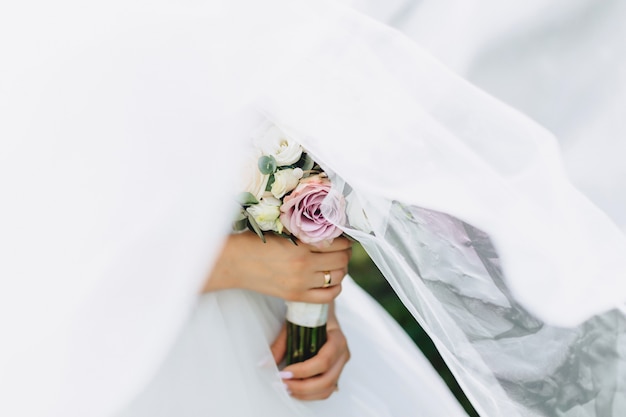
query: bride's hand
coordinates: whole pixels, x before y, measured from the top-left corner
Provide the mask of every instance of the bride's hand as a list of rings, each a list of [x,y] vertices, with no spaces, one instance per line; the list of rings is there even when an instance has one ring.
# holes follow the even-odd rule
[[[280,374],[291,396],[301,400],[319,400],[326,399],[336,391],[338,391],[338,380],[345,365],[350,358],[350,354],[346,339],[333,315],[329,320],[327,328],[327,340],[316,356],[303,362],[288,366],[282,370]],[[286,329],[284,326],[271,348],[276,363],[281,362],[286,352]]]
[[[347,267],[351,254],[351,242],[345,238],[336,238],[328,248],[318,248],[299,242],[295,245],[287,239],[272,235],[266,236],[267,243],[263,243],[259,237],[250,232],[229,236],[208,280],[204,288],[204,292],[230,288],[243,288],[292,301],[298,301],[314,303],[330,303],[341,291],[341,282],[347,272]],[[323,288],[325,281],[325,271],[330,272],[331,285]]]

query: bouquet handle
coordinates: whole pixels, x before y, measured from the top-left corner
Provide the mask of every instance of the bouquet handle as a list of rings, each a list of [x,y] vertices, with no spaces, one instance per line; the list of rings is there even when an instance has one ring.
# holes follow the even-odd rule
[[[302,362],[315,356],[327,340],[326,327],[328,315],[328,304],[317,304],[297,302],[286,302],[287,306],[287,313],[286,318],[287,324],[287,340],[286,363],[288,365],[295,363]]]

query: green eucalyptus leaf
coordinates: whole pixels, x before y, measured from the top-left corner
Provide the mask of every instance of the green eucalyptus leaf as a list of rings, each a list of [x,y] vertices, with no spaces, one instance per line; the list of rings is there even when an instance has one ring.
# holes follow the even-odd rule
[[[301,168],[303,171],[307,171],[312,169],[315,163],[313,159],[307,154],[304,154],[304,156]]]
[[[246,218],[242,219],[238,219],[234,221],[232,226],[233,232],[242,232],[247,230],[248,228],[248,222]]]
[[[274,157],[270,155],[264,155],[259,158],[258,163],[258,167],[261,173],[265,175],[269,175],[275,172],[277,168],[277,163]]]
[[[247,213],[243,208],[240,208],[240,209],[233,219],[232,228],[233,232],[238,233],[238,232],[242,232],[248,230],[248,226]]]
[[[266,244],[266,240],[262,230],[252,216],[248,213],[247,215],[248,221],[253,230],[261,239]]]
[[[238,203],[243,206],[247,206],[260,203],[259,202],[255,196],[248,192],[243,192],[239,194],[238,193],[237,199]]]

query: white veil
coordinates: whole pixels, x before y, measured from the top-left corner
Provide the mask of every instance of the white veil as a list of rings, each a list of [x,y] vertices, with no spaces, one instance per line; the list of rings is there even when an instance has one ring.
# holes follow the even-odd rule
[[[623,231],[626,227],[623,190],[626,173],[619,159],[626,143],[623,139],[626,122],[622,116],[626,101],[626,57],[623,52],[626,30],[622,24],[626,10],[626,4],[618,0],[598,2],[590,0],[568,1],[531,1],[515,4],[486,0],[405,1],[385,12],[371,10],[370,0],[359,0],[355,5],[392,24],[411,37],[460,75],[529,116],[554,133],[559,141],[567,172],[575,185],[618,224]]]
[[[0,135],[7,144],[0,167],[7,204],[2,206],[2,248],[8,259],[1,264],[1,312],[6,340],[0,353],[1,412],[20,409],[23,415],[107,415],[130,398],[151,375],[185,317],[228,222],[227,196],[232,188],[224,173],[236,173],[237,145],[252,131],[259,112],[299,139],[333,176],[335,183],[365,215],[347,231],[363,243],[410,310],[429,333],[477,409],[484,415],[621,415],[624,409],[623,317],[610,312],[569,330],[548,327],[525,311],[558,325],[575,325],[626,300],[625,234],[567,181],[555,139],[545,129],[454,75],[406,37],[353,11],[330,2],[233,0],[209,2],[110,2],[105,6],[88,6],[76,1],[3,4],[0,14],[1,53],[11,65],[0,67],[3,121]]]
[[[570,185],[555,138],[543,128],[450,73],[407,39],[357,14],[347,12],[328,33],[330,40],[267,92],[258,105],[267,116],[303,143],[326,168],[335,173],[334,182],[355,205],[351,213],[364,212],[346,231],[364,245],[409,309],[431,336],[481,415],[533,416],[622,415],[626,409],[624,390],[624,316],[618,311],[604,313],[624,302],[625,236],[615,222]],[[571,330],[553,326],[575,326]]]

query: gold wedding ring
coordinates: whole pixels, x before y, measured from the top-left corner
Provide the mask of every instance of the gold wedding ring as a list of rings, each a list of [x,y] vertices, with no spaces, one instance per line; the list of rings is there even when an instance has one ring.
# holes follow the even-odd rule
[[[332,281],[331,275],[330,271],[323,271],[324,277],[324,281],[323,288],[326,288],[330,286]]]

